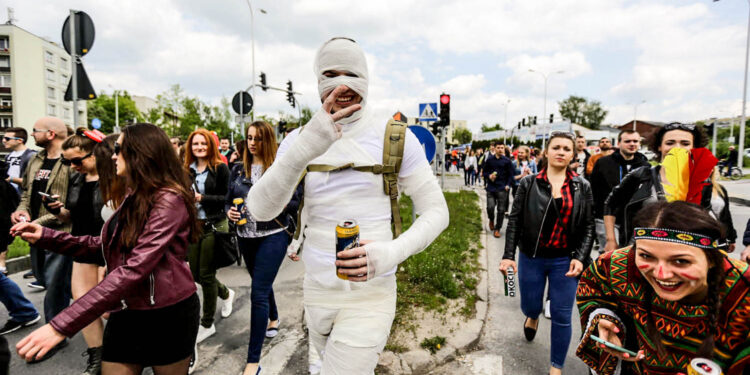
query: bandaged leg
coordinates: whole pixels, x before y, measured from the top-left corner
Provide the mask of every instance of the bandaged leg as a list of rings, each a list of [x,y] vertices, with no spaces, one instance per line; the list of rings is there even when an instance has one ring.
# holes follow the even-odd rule
[[[392,322],[393,314],[378,313],[373,311],[352,309],[332,309],[305,305],[305,317],[308,329],[310,343],[323,360],[321,375],[344,374],[348,375],[373,374],[380,354],[385,346],[390,329],[390,324],[382,324],[376,329],[368,327],[368,323],[383,319],[387,322]],[[351,345],[347,338],[356,337],[359,342],[366,334],[373,346]]]

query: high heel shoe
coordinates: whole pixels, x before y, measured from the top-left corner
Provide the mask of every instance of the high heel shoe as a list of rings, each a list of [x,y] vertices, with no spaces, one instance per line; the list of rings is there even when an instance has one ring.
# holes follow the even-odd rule
[[[526,326],[526,323],[531,319],[527,317],[525,321],[524,322],[524,334],[527,341],[533,341],[535,337],[537,331],[538,325],[538,320],[537,323],[537,327],[535,328],[531,328]]]

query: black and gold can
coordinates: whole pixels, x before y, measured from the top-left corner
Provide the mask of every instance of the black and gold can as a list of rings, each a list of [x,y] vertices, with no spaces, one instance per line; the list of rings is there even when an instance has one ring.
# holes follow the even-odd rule
[[[342,251],[354,248],[359,247],[360,235],[359,227],[356,221],[348,219],[350,220],[341,220],[336,227],[336,258],[339,260],[338,253]],[[342,274],[338,270],[345,267],[337,267],[336,268],[337,277],[344,280],[348,280],[348,275]]]

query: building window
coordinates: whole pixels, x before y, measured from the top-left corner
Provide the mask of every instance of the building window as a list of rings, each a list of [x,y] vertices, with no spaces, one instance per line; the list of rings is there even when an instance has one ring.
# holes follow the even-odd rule
[[[0,87],[11,87],[11,76],[9,75],[0,75]]]
[[[0,68],[10,68],[10,60],[9,56],[0,56]]]
[[[0,106],[8,106],[12,105],[12,100],[9,98],[0,98]]]
[[[9,41],[7,37],[0,37],[0,50],[5,50],[9,49]]]
[[[47,69],[46,72],[46,77],[48,81],[54,82],[55,80],[55,73],[53,70]]]
[[[47,114],[51,116],[55,116],[56,114],[56,106],[52,104],[48,104],[47,107]]]
[[[64,118],[68,119],[71,118],[71,112],[70,108],[64,108]]]
[[[7,128],[13,127],[12,124],[12,118],[10,117],[0,117],[0,127]]]
[[[63,57],[60,57],[60,61],[59,63],[60,67],[65,69],[67,70],[70,68],[69,65],[68,59]]]
[[[67,75],[63,74],[61,74],[60,83],[65,84],[65,85],[69,83],[68,82],[69,77]]]
[[[50,51],[45,51],[45,61],[50,64],[54,64],[54,57],[53,53],[49,52]]]
[[[52,87],[48,87],[47,90],[47,97],[50,99],[56,99],[55,93],[55,89]]]

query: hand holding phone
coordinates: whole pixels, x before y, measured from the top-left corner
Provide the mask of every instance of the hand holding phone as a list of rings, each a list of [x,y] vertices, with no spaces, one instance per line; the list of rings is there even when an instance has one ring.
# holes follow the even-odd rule
[[[606,347],[622,353],[625,353],[632,357],[636,357],[638,354],[634,352],[617,345],[614,344],[602,339],[597,336],[592,334],[591,339],[601,344],[604,344]]]
[[[53,202],[57,201],[57,199],[51,195],[40,191],[37,193],[42,196],[45,200],[49,202]]]
[[[598,336],[592,334],[590,338],[598,343],[596,346],[600,348],[604,351],[617,357],[622,360],[629,361],[639,361],[646,357],[643,350],[639,350],[638,353],[633,352],[622,347],[621,341],[617,334],[621,331],[620,330],[615,323],[604,319],[600,319],[598,325]]]

